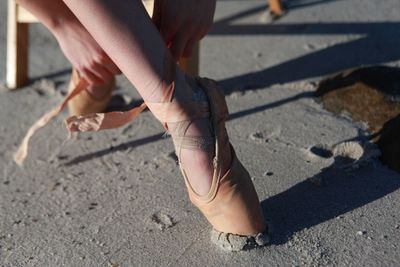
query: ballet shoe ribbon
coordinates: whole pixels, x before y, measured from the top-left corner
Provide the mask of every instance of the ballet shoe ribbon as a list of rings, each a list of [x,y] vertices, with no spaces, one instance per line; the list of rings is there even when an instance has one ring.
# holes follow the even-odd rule
[[[18,149],[14,155],[14,160],[17,164],[21,166],[28,154],[29,141],[36,131],[48,124],[48,122],[59,114],[66,106],[71,99],[77,95],[89,85],[85,79],[81,79],[76,86],[65,98],[59,105],[45,114],[38,120],[29,128],[27,133],[23,139]]]

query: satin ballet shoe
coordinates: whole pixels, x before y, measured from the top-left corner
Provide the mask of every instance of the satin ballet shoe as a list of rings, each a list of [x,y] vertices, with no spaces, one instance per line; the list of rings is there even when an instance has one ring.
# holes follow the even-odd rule
[[[266,226],[264,220],[258,197],[249,174],[237,158],[233,148],[229,142],[225,126],[225,121],[229,115],[223,92],[217,86],[215,82],[207,79],[195,78],[196,84],[206,95],[206,99],[202,101],[177,102],[173,100],[166,102],[146,104],[156,117],[168,128],[169,122],[177,126],[169,130],[173,140],[178,158],[181,149],[200,149],[207,150],[214,149],[214,174],[209,192],[203,196],[196,193],[191,184],[181,163],[181,170],[185,180],[191,202],[200,210],[216,231],[244,236],[255,235],[266,230]],[[186,136],[185,131],[194,119],[207,118],[211,119],[213,138]],[[227,150],[231,152],[232,159],[229,170],[225,173],[221,174],[221,162]],[[167,91],[166,95],[172,96],[174,94]]]
[[[225,122],[228,116],[228,110],[223,92],[213,80],[187,77],[189,85],[197,87],[196,94],[193,100],[177,101],[174,97],[174,82],[165,88],[162,102],[145,102],[141,106],[126,112],[114,112],[102,114],[93,114],[85,116],[72,116],[66,120],[67,126],[70,131],[95,131],[119,127],[131,121],[147,106],[155,116],[171,134],[178,160],[182,149],[214,151],[213,164],[213,176],[209,193],[202,195],[198,194],[193,188],[181,163],[180,166],[191,202],[199,209],[216,231],[223,233],[246,237],[251,237],[255,240],[260,239],[260,233],[267,233],[267,228],[256,191],[249,174],[237,158],[234,150],[229,141],[225,126]],[[186,131],[194,120],[208,118],[212,128],[212,137],[187,136]],[[222,173],[221,162],[229,156],[227,150],[231,155],[231,160],[228,171]],[[261,242],[254,242],[260,245],[265,245],[268,239],[264,238]],[[174,125],[173,129],[169,128],[170,123]],[[203,92],[203,98],[199,92]]]
[[[104,90],[105,92],[103,97],[99,98],[93,95],[87,90],[82,90],[81,92],[68,102],[68,107],[70,115],[81,115],[95,113],[103,112],[107,107],[111,99],[112,93],[116,86],[115,78],[113,77],[111,81],[106,84],[102,85],[96,85],[96,90]],[[68,89],[68,92],[72,92],[76,87],[81,78],[77,70],[73,69]],[[93,85],[87,85],[90,86],[95,86]]]
[[[173,140],[178,159],[181,149],[200,149],[208,151],[213,150],[214,154],[213,166],[214,170],[211,186],[209,192],[203,196],[196,193],[191,184],[181,163],[181,170],[185,180],[191,202],[199,209],[214,228],[220,232],[244,236],[253,236],[266,231],[266,226],[257,194],[249,174],[238,159],[229,141],[225,127],[225,121],[229,115],[223,92],[214,81],[206,79],[196,78],[194,83],[204,92],[206,97],[200,100],[196,99],[192,101],[180,102],[173,100],[174,90],[174,82],[164,92],[163,102],[146,102],[139,107],[126,112],[114,112],[102,114],[94,114],[83,116],[72,116],[66,120],[67,126],[70,131],[95,131],[122,126],[132,120],[147,106],[170,133]],[[213,129],[213,137],[207,137],[186,136],[185,132],[194,119],[209,118]],[[231,161],[229,170],[225,173],[221,173],[221,162],[227,150],[231,153]],[[174,129],[167,129],[170,123],[175,123]]]

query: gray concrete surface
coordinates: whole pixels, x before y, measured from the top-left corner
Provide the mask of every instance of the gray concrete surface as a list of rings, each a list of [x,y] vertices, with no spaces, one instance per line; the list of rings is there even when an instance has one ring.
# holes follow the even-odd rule
[[[202,216],[189,202],[182,178],[171,154],[174,150],[170,139],[162,139],[162,128],[149,112],[145,112],[136,122],[123,128],[94,134],[82,134],[68,141],[62,121],[66,113],[36,134],[31,143],[30,154],[22,170],[12,162],[12,155],[27,129],[38,117],[61,100],[67,84],[70,67],[60,52],[54,40],[41,25],[33,25],[31,33],[30,62],[32,83],[24,89],[10,92],[5,87],[6,27],[6,1],[0,2],[0,137],[0,266],[124,266],[400,266],[400,189],[400,175],[388,169],[375,160],[359,167],[345,170],[332,160],[313,155],[309,149],[318,144],[331,145],[349,139],[363,137],[365,125],[352,123],[346,116],[337,116],[324,110],[312,96],[316,80],[323,75],[350,67],[373,64],[400,65],[400,4],[398,0],[343,0],[319,1],[287,0],[290,12],[276,23],[265,23],[265,1],[219,1],[215,27],[201,46],[201,74],[219,80],[226,90],[231,119],[228,123],[228,130],[239,157],[252,175],[266,216],[273,229],[272,244],[265,248],[239,253],[225,253],[210,243],[210,227]],[[124,95],[127,102],[140,100],[138,95],[124,78],[120,77],[118,95]],[[313,178],[324,180],[325,186],[319,187],[308,181]],[[122,98],[115,97],[114,108],[120,107]]]

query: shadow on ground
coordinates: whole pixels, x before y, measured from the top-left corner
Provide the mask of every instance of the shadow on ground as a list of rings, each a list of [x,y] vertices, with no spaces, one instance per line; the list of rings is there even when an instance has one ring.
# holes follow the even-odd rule
[[[398,175],[388,169],[375,169],[373,163],[358,170],[349,170],[342,167],[346,164],[346,158],[336,157],[334,163],[306,181],[300,183],[285,191],[262,202],[266,216],[271,219],[275,229],[274,243],[279,244],[286,242],[294,233],[321,223],[379,199],[396,190],[400,187],[400,180]],[[364,142],[368,139],[375,142],[380,149],[382,162],[394,170],[400,171],[399,153],[400,149],[399,135],[400,131],[400,77],[400,69],[382,66],[372,66],[374,67],[352,69],[336,74],[321,81],[316,93],[326,109],[337,114],[347,112],[354,121],[361,121],[368,122],[368,130],[371,135],[365,136],[361,132],[353,141]],[[325,185],[319,188],[314,184]],[[328,158],[332,154],[327,154]]]
[[[267,219],[272,224],[272,244],[282,244],[287,242],[295,233],[335,218],[348,212],[372,202],[383,197],[400,188],[400,179],[391,170],[379,168],[379,171],[370,166],[363,167],[355,172],[349,173],[340,168],[341,163],[336,161],[332,166],[325,169],[310,179],[323,179],[325,185],[321,186],[316,186],[308,180],[299,183],[285,191],[262,201],[263,211]]]
[[[247,24],[243,25],[237,24],[231,24],[234,20],[265,11],[265,4],[241,12],[215,22],[210,35],[234,35],[248,36],[259,35],[338,35],[360,35],[360,38],[321,49],[299,57],[259,71],[243,74],[218,81],[227,93],[267,87],[273,84],[290,82],[324,75],[346,69],[366,65],[379,64],[400,59],[400,49],[398,49],[400,38],[394,36],[400,36],[400,22],[365,22],[305,23]],[[327,1],[288,1],[289,10],[306,6],[331,2]]]

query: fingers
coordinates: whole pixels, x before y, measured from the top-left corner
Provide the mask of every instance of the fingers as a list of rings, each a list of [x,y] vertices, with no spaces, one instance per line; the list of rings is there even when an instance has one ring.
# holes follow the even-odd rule
[[[114,74],[113,72],[112,72],[107,68],[103,65],[99,64],[95,64],[90,67],[78,68],[78,70],[83,78],[84,78],[91,84],[96,85],[100,85],[108,83],[113,78]]]
[[[102,67],[107,69],[111,74],[116,75],[121,74],[121,71],[115,64],[108,56],[108,55],[104,53],[104,54],[101,60],[100,60]]]
[[[115,65],[113,61],[109,58],[107,54],[103,52],[97,59],[91,62],[80,68],[77,68],[81,74],[81,76],[85,78],[90,84],[96,85],[100,85],[108,83],[114,76],[121,73],[120,69]]]
[[[112,80],[113,76],[114,76],[108,69],[101,65],[99,65],[91,70],[93,74],[99,78],[102,82],[101,84],[104,84]]]
[[[121,71],[116,65],[112,63],[113,64],[105,64],[104,66],[108,71],[114,75],[118,75],[122,73]]]
[[[86,68],[82,69],[78,69],[79,73],[80,73],[81,77],[87,80],[89,84],[99,85],[103,83],[103,80],[92,72],[92,71]]]

